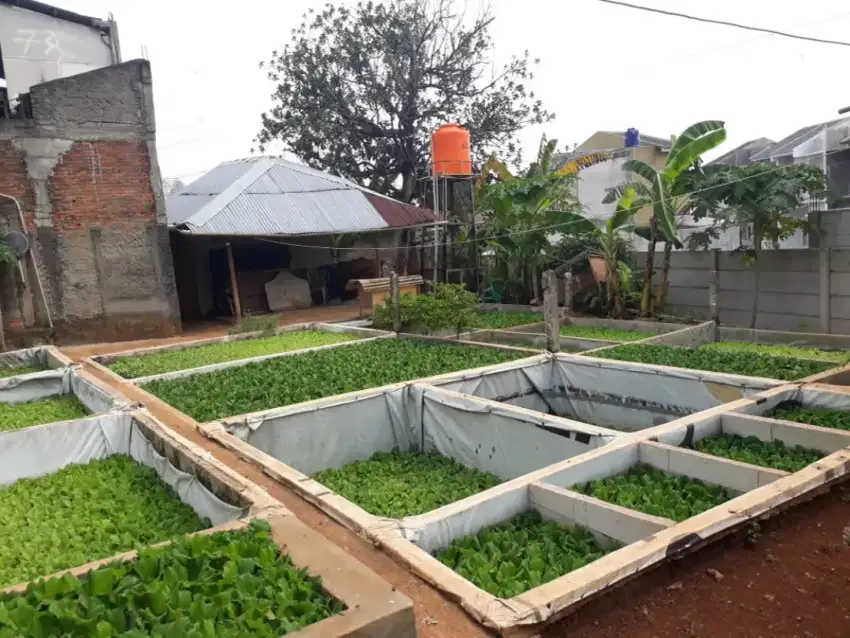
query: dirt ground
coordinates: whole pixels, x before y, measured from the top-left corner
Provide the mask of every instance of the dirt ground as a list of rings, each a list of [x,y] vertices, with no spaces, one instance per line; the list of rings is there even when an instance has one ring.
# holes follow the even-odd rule
[[[622,588],[588,604],[570,617],[544,631],[543,638],[761,638],[850,638],[850,483],[808,503],[800,505],[761,525],[759,537],[744,533],[638,578]]]

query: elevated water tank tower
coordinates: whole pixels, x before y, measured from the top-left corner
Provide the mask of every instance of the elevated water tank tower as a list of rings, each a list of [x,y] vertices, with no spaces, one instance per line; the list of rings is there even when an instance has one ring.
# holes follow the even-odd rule
[[[471,176],[472,170],[470,144],[470,134],[465,128],[453,123],[441,125],[432,135],[431,142],[432,157],[431,166],[432,176],[438,177],[461,176]]]

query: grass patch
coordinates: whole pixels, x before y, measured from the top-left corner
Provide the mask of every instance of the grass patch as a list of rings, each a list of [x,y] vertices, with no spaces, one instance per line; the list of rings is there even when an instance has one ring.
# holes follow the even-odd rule
[[[189,506],[182,503],[168,486],[163,483],[152,469],[140,465],[127,456],[117,455],[83,465],[75,464],[43,477],[20,480],[0,491],[0,519],[4,528],[0,540],[0,586],[7,586],[162,541],[207,527]]]
[[[6,378],[43,371],[49,369],[44,365],[39,364],[35,365],[30,365],[11,367],[6,367],[0,368],[0,378]]]
[[[765,442],[754,436],[743,437],[738,435],[730,435],[724,434],[703,439],[694,444],[694,448],[700,452],[737,461],[794,473],[823,458],[824,454],[820,451],[799,446],[787,446],[781,441]]]
[[[476,329],[500,329],[541,322],[544,320],[544,314],[530,311],[516,311],[510,312],[488,311],[478,311],[473,316],[471,322],[470,327]]]
[[[272,540],[268,523],[254,520],[248,529],[182,538],[167,547],[144,549],[132,562],[114,562],[99,568],[80,578],[72,576],[32,584],[23,595],[8,595],[0,598],[0,635],[33,638],[48,636],[137,637],[149,636],[198,638],[255,636],[259,638],[275,638],[343,612],[346,606],[325,593],[320,580],[295,567]]]
[[[356,340],[362,338],[353,335],[318,331],[305,330],[285,333],[273,336],[213,344],[179,350],[174,350],[120,359],[108,365],[110,369],[125,378],[136,378],[248,358]]]
[[[373,515],[394,518],[418,515],[459,500],[498,485],[502,481],[493,474],[468,468],[454,460],[435,453],[423,454],[396,451],[388,453],[377,453],[367,460],[351,463],[340,469],[326,469],[311,477]]]
[[[476,535],[453,541],[450,546],[436,553],[437,559],[480,588],[497,597],[510,598],[578,569],[600,558],[607,552],[599,547],[592,533],[578,526],[571,530],[543,520],[537,511],[521,514],[509,522],[483,529]]]
[[[826,350],[812,347],[770,344],[763,344],[744,342],[715,342],[701,346],[701,348],[724,352],[764,355],[778,357],[819,360],[840,363],[847,363],[850,359],[850,352],[846,351]]]
[[[0,403],[0,431],[13,430],[41,424],[77,419],[87,416],[89,412],[74,394],[69,394],[16,404]]]
[[[579,485],[571,486],[571,490],[617,505],[655,516],[681,521],[728,501],[731,497],[725,488],[680,475],[671,475],[648,465],[639,463],[623,474],[592,481]]]
[[[796,380],[833,368],[833,364],[788,357],[756,356],[748,352],[726,352],[704,347],[687,348],[667,345],[653,345],[629,344],[593,353],[595,357],[702,370],[782,380]]]
[[[766,416],[778,419],[822,427],[841,430],[850,431],[850,412],[822,408],[808,407],[800,406],[778,407]]]
[[[155,380],[143,385],[145,389],[201,422],[242,414],[449,372],[495,364],[527,356],[521,352],[453,344],[402,339],[385,339],[337,349],[313,352],[263,361],[236,368],[170,380]]]
[[[604,327],[575,325],[561,326],[560,333],[562,336],[624,342],[635,341],[655,336],[655,334],[646,332],[626,330]]]

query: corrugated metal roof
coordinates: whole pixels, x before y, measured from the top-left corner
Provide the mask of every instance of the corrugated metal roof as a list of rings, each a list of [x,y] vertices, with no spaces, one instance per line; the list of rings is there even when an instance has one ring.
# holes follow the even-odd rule
[[[759,138],[747,142],[731,150],[719,157],[707,163],[707,165],[719,165],[742,166],[749,163],[752,157],[766,149],[775,146],[775,142],[766,138]]]
[[[367,199],[387,223],[392,227],[406,227],[436,222],[436,215],[430,210],[404,203],[374,193],[366,192],[364,194]]]
[[[168,199],[167,205],[169,223],[195,233],[260,235],[265,234],[281,234],[288,235],[357,232],[432,223],[435,218],[432,212],[387,198],[342,178],[278,158],[259,157],[223,163]]]
[[[850,122],[850,118],[841,118],[801,128],[775,144],[761,151],[750,158],[750,162],[756,162],[784,156],[791,155],[796,147],[804,143],[822,131],[837,124]]]

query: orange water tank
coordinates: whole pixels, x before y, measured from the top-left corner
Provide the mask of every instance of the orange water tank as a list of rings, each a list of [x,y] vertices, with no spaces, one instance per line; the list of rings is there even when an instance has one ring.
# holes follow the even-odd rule
[[[431,169],[433,175],[446,176],[469,175],[472,173],[470,146],[470,135],[468,131],[456,124],[444,124],[433,133],[431,141],[432,157]]]

